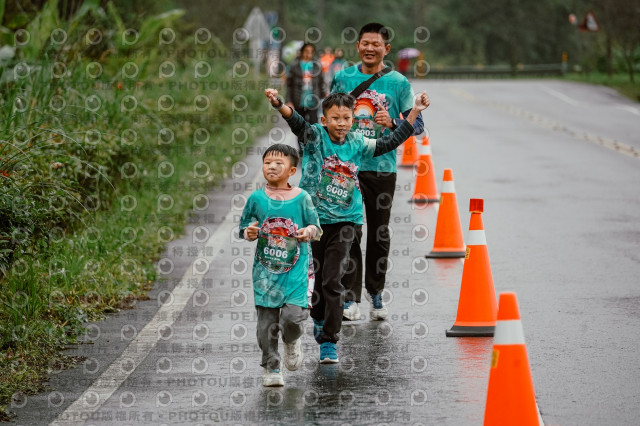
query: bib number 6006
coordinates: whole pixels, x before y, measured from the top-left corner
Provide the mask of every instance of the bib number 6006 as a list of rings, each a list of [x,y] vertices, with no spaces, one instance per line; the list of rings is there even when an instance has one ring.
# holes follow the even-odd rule
[[[287,251],[273,248],[265,247],[263,251],[265,255],[268,255],[283,259],[287,257]]]

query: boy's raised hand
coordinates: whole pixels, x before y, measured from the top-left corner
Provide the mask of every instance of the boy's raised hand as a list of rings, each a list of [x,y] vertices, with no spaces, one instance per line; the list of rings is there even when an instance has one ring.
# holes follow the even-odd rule
[[[258,221],[256,221],[248,226],[246,229],[247,229],[247,236],[249,241],[253,241],[253,240],[257,239],[259,231],[260,228],[256,225],[258,225]]]
[[[273,107],[279,110],[281,115],[286,119],[291,117],[294,111],[293,104],[287,103],[287,107],[282,106],[282,102],[278,97],[278,90],[271,88],[266,88],[265,91],[265,95]]]
[[[423,91],[423,92],[417,95],[415,99],[415,102],[414,107],[419,111],[425,110],[430,105],[430,101],[425,91]]]
[[[266,90],[265,88],[265,94],[272,106],[278,106],[280,101],[279,101],[277,97],[279,92],[275,89],[271,88],[267,88]]]

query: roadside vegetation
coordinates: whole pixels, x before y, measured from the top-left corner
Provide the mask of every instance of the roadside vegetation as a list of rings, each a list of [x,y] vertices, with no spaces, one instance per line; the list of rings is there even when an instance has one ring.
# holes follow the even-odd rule
[[[234,119],[236,114],[264,112],[264,101],[252,89],[256,81],[229,74],[229,51],[213,36],[182,20],[183,10],[175,9],[126,23],[114,3],[87,0],[73,8],[51,0],[31,15],[27,24],[0,14],[0,22],[15,24],[14,28],[3,27],[0,60],[0,418],[7,419],[12,399],[43,390],[43,382],[51,372],[81,361],[61,353],[66,345],[77,341],[87,321],[103,318],[106,313],[128,308],[144,296],[156,277],[153,264],[168,241],[182,233],[197,194],[204,194],[231,170],[241,151],[233,148],[250,143],[266,126]],[[232,112],[231,102],[240,91],[247,100],[245,111]],[[233,130],[246,129],[246,141],[234,143]]]
[[[636,102],[640,102],[640,80],[636,79],[638,81],[631,82],[627,73],[617,73],[610,76],[602,72],[592,72],[590,73],[568,73],[563,77],[568,80],[610,87],[616,90],[621,94]]]

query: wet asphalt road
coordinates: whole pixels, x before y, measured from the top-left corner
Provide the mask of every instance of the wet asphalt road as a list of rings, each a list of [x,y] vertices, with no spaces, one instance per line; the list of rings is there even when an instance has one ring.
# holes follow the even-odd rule
[[[233,238],[243,203],[241,193],[264,181],[259,170],[259,150],[251,149],[245,163],[234,166],[234,180],[209,194],[210,204],[186,229],[185,235],[171,242],[159,266],[160,278],[146,302],[91,326],[85,339],[92,342],[69,351],[90,358],[83,366],[51,375],[51,391],[15,401],[16,424],[235,424],[481,424],[483,418],[492,342],[491,338],[446,338],[444,331],[454,323],[463,261],[422,258],[432,247],[438,205],[417,207],[407,202],[413,192],[412,170],[400,168],[393,212],[392,267],[385,297],[391,316],[387,322],[360,321],[343,324],[339,365],[318,365],[318,347],[311,334],[311,319],[304,337],[305,362],[298,372],[285,372],[285,388],[262,388],[250,276],[254,245]],[[463,230],[468,229],[468,198],[485,198],[484,221],[496,292],[517,292],[539,408],[546,425],[637,425],[640,402],[640,363],[636,352],[640,344],[640,192],[640,106],[615,95],[609,89],[550,80],[414,82],[415,91],[427,89],[432,105],[423,115],[430,137],[438,185],[444,168],[453,168]],[[270,140],[281,141],[282,131],[273,129]],[[267,146],[270,138],[261,138],[255,146]],[[368,317],[368,302],[362,301],[361,310]]]

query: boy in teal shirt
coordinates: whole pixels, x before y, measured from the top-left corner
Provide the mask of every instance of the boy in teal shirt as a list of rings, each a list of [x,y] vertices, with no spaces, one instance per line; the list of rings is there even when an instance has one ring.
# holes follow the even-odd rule
[[[263,174],[268,183],[264,189],[256,190],[249,196],[240,219],[240,236],[250,241],[258,240],[253,267],[254,298],[258,316],[257,323],[257,336],[259,345],[263,352],[261,364],[264,368],[263,386],[282,386],[284,382],[280,369],[280,356],[278,350],[278,331],[282,331],[282,337],[285,344],[285,366],[290,370],[298,370],[303,360],[301,337],[304,331],[303,324],[309,315],[310,290],[313,274],[308,242],[322,234],[316,210],[308,193],[300,188],[292,187],[287,181],[295,173],[298,160],[297,150],[285,144],[276,144],[269,147],[263,155]]]
[[[338,363],[337,347],[338,335],[341,328],[344,298],[344,288],[341,281],[347,267],[350,247],[357,229],[362,226],[363,212],[362,199],[357,178],[358,170],[363,161],[396,149],[413,131],[413,125],[419,113],[430,105],[427,95],[423,93],[417,97],[413,108],[405,121],[391,134],[374,140],[365,137],[360,133],[352,132],[354,97],[345,93],[332,93],[322,103],[323,113],[322,124],[310,124],[277,97],[278,93],[275,89],[266,89],[265,94],[274,108],[278,109],[298,139],[300,147],[304,152],[300,187],[311,194],[323,231],[322,239],[312,242],[312,250],[315,266],[315,285],[313,293],[311,315],[314,320],[314,335],[320,346],[320,363]]]

